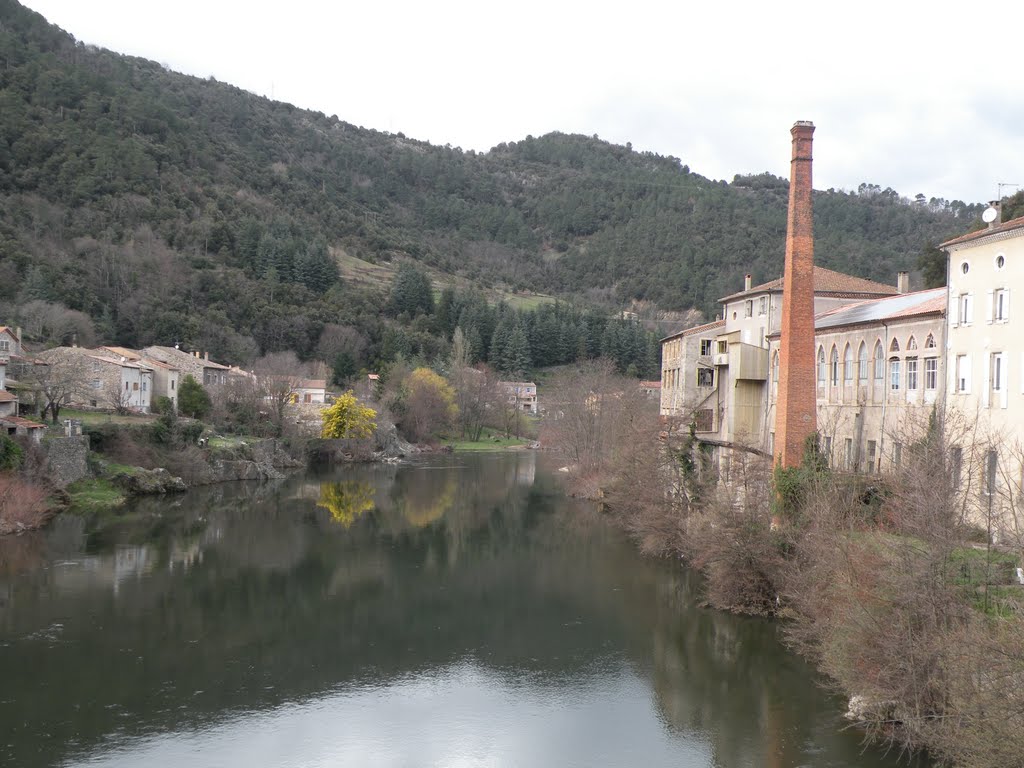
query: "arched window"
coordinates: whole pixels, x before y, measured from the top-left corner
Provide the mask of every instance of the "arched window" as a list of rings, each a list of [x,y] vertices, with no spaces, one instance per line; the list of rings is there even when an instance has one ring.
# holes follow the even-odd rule
[[[894,337],[891,343],[889,348],[890,352],[896,352],[900,351],[900,347],[898,341],[898,339]]]
[[[879,383],[883,381],[884,377],[884,371],[885,359],[882,344],[880,340],[877,340],[874,348],[874,380]]]
[[[831,386],[838,386],[839,374],[838,352],[836,347],[834,344],[830,354],[830,380]]]
[[[825,352],[822,346],[819,346],[817,357],[817,383],[819,388],[824,388],[826,380],[826,363]]]
[[[844,353],[844,369],[843,373],[844,383],[848,383],[852,382],[853,376],[853,351],[851,346],[847,343]]]
[[[933,349],[937,347],[935,340],[933,335],[929,333],[926,339],[925,348],[928,349]]]
[[[907,346],[907,351],[913,350],[917,350],[917,345],[915,337],[911,335],[908,341]]]
[[[866,345],[863,341],[860,344],[858,354],[858,383],[866,383],[868,379],[868,355]]]

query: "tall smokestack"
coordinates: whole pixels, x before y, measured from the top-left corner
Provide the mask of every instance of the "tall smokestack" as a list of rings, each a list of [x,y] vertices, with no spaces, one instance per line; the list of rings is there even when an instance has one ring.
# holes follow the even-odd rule
[[[814,343],[813,219],[812,206],[812,141],[814,126],[810,121],[797,121],[792,128],[792,151],[780,342],[780,367],[776,422],[776,461],[783,467],[795,467],[801,463],[806,438],[816,432],[816,399]]]

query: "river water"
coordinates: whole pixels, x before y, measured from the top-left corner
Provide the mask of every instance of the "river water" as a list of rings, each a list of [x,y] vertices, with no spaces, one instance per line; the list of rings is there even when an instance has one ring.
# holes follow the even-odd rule
[[[857,733],[843,729],[842,702],[817,688],[812,670],[782,647],[776,624],[701,609],[699,580],[675,564],[645,559],[588,504],[566,499],[544,455],[512,453],[437,457],[407,465],[342,467],[269,485],[229,484],[134,504],[119,524],[87,537],[78,519],[60,519],[46,533],[0,540],[0,766],[230,767],[413,766],[896,766],[896,756],[864,749]]]

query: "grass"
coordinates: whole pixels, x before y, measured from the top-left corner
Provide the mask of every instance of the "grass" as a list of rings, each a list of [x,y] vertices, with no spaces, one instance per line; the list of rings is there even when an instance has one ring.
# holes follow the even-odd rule
[[[211,448],[234,448],[253,443],[258,441],[258,438],[238,436],[214,436],[209,439],[208,446]]]
[[[125,494],[108,480],[104,479],[82,479],[68,486],[67,491],[71,499],[70,511],[74,513],[89,513],[106,511],[119,506],[123,504],[126,498]]]
[[[63,407],[60,411],[60,422],[56,425],[47,422],[51,429],[63,430],[63,421],[67,419],[79,420],[84,424],[103,424],[107,423],[126,424],[142,424],[151,422],[156,417],[149,415],[121,415],[110,413],[77,410]]]
[[[455,451],[474,451],[478,452],[493,451],[500,451],[529,445],[531,441],[525,438],[505,437],[502,433],[491,430],[485,430],[480,441],[460,440],[455,439],[442,441],[444,445],[451,447]]]

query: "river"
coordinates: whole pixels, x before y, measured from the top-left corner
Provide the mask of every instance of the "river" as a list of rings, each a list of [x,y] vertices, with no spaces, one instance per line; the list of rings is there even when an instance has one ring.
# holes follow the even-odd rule
[[[80,519],[63,517],[44,533],[0,540],[0,766],[178,767],[649,766],[896,766],[896,756],[864,748],[856,731],[844,730],[843,702],[821,691],[809,666],[782,647],[778,624],[701,609],[699,579],[674,563],[646,559],[590,505],[565,498],[547,456],[527,453],[440,456],[400,466],[345,466],[263,485],[233,483],[135,503],[118,523],[86,536]]]

